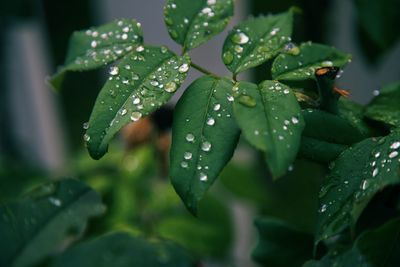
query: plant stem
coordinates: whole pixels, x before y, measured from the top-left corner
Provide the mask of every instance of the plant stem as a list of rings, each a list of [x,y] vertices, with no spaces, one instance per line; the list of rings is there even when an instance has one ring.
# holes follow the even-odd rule
[[[206,69],[192,62],[191,65],[192,67],[205,74],[208,75],[216,77],[217,77],[219,76]]]

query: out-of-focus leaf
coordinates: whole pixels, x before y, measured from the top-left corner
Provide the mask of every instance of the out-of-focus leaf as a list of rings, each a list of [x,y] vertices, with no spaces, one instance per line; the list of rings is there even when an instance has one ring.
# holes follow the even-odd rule
[[[233,73],[239,73],[243,71],[259,65],[276,56],[290,40],[292,32],[293,17],[294,9],[292,9],[287,12],[275,15],[264,16],[250,19],[237,25],[229,34],[224,43],[222,57],[223,61],[229,70]]]
[[[396,131],[385,137],[367,139],[349,148],[335,161],[332,169],[320,191],[320,205],[318,215],[318,224],[316,234],[316,242],[326,239],[339,233],[346,228],[354,226],[359,216],[372,197],[378,192],[389,185],[398,184],[400,181],[400,162],[399,158],[400,142],[400,132]]]
[[[101,26],[82,31],[78,31],[74,32],[70,40],[67,56],[65,64],[49,81],[58,90],[61,86],[66,71],[85,71],[95,69],[106,65],[115,61],[129,53],[143,42],[141,26],[136,20],[121,19]]]
[[[364,112],[365,108],[364,106],[357,103],[344,98],[340,98],[338,103],[339,107],[339,116],[349,121],[352,125],[358,129],[358,131],[363,135],[361,136],[367,137],[372,136],[374,130],[365,122],[364,117]]]
[[[293,53],[293,48],[287,53],[283,53],[278,56],[273,63],[271,71],[273,79],[291,81],[311,79],[315,78],[314,74],[316,69],[323,67],[329,67],[333,66],[342,68],[348,63],[351,58],[351,56],[329,46],[307,42],[299,46],[299,52]]]
[[[144,267],[194,267],[194,260],[181,248],[171,243],[165,242],[150,242],[138,237],[134,237],[127,233],[117,232],[102,236],[87,242],[81,243],[69,249],[64,253],[56,258],[51,265],[51,267],[110,267],[108,266],[119,267],[137,266]]]
[[[110,69],[110,77],[100,92],[95,104],[90,118],[88,128],[84,137],[90,155],[95,159],[99,159],[107,152],[108,144],[114,135],[124,126],[133,121],[136,121],[154,111],[169,100],[185,79],[190,66],[190,59],[187,55],[180,57],[175,54],[164,47],[139,46],[136,50],[123,59],[115,66]]]
[[[104,209],[101,203],[99,196],[91,189],[77,180],[68,179],[42,186],[29,194],[27,198],[17,202],[2,205],[0,208],[0,246],[1,250],[0,259],[0,265],[16,267],[30,266],[38,262],[58,249],[62,248],[71,237],[75,237],[80,235],[84,229],[88,218],[102,213]]]
[[[375,229],[363,232],[358,238],[351,249],[342,253],[336,253],[332,252],[325,256],[319,261],[310,261],[305,264],[304,267],[319,267],[342,266],[361,266],[365,267],[382,266],[397,266],[400,262],[400,219],[394,219]]]
[[[308,109],[303,111],[303,115],[305,122],[305,128],[303,132],[304,136],[316,139],[322,141],[335,144],[349,145],[360,141],[364,139],[364,137],[356,127],[352,125],[349,121],[343,118],[321,110]]]
[[[185,50],[190,50],[206,42],[214,36],[220,33],[226,26],[233,15],[234,5],[233,0],[198,0],[194,1],[190,0],[168,0],[164,10],[165,21],[170,35],[173,40],[182,45]]]
[[[205,76],[200,78],[190,85],[179,101],[175,109],[172,136],[170,175],[173,186],[187,207],[192,213],[196,213],[198,203],[216,179],[224,167],[231,158],[237,143],[240,132],[233,118],[232,105],[233,98],[232,94],[232,84],[229,80],[216,78],[209,76]]]
[[[378,121],[383,122],[392,126],[400,127],[400,82],[396,82],[388,85],[384,87],[380,92],[379,96],[373,99],[371,103],[367,107],[365,112],[365,116],[371,119]]]
[[[199,208],[198,218],[185,214],[174,216],[167,216],[157,225],[157,229],[162,237],[173,241],[199,256],[204,257],[222,258],[226,257],[229,251],[233,237],[231,217],[227,208],[219,201],[213,197],[207,196],[201,204]]]
[[[259,232],[259,241],[257,246],[252,253],[252,256],[256,261],[264,266],[279,267],[301,266],[306,260],[312,257],[313,247],[313,236],[310,234],[302,232],[294,228],[283,221],[270,218],[262,218],[255,221],[255,224]]]
[[[266,153],[266,159],[273,178],[278,178],[285,174],[296,157],[300,144],[301,136],[304,126],[304,122],[301,113],[300,107],[293,92],[285,85],[275,81],[264,81],[258,87],[254,84],[243,82],[238,85],[239,93],[234,103],[234,109],[235,117],[246,139],[253,145]]]
[[[301,145],[299,151],[299,157],[300,157],[323,163],[328,163],[336,159],[347,147],[346,145],[331,143],[313,138],[305,136],[303,136],[301,141]]]

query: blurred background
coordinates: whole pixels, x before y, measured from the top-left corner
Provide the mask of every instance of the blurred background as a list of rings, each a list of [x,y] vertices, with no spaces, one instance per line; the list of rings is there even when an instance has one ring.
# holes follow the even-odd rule
[[[306,178],[302,180],[291,181],[309,187],[303,194],[308,196],[294,204],[283,213],[276,208],[289,202],[291,196],[299,193],[293,189],[287,189],[284,181],[273,184],[263,177],[258,155],[242,142],[232,162],[224,172],[214,191],[218,198],[211,197],[207,200],[213,208],[204,210],[201,224],[191,220],[166,180],[166,163],[167,153],[163,138],[167,138],[171,120],[171,110],[177,98],[171,101],[168,108],[142,123],[124,131],[111,147],[108,155],[100,161],[92,161],[84,149],[82,124],[88,120],[93,104],[105,78],[104,70],[69,74],[61,92],[54,93],[46,83],[46,77],[54,73],[59,65],[63,63],[71,33],[120,18],[134,18],[141,22],[144,32],[145,44],[166,45],[177,53],[180,49],[169,37],[163,21],[164,0],[41,0],[2,1],[0,5],[0,103],[0,201],[12,199],[34,184],[50,177],[71,176],[85,180],[103,194],[112,214],[101,226],[90,230],[94,233],[107,229],[128,228],[133,231],[154,233],[169,238],[210,259],[210,266],[227,258],[233,259],[237,266],[251,266],[249,254],[255,243],[253,220],[258,214],[266,214],[292,221],[304,231],[312,231],[312,212],[316,205],[315,196],[320,181]],[[400,79],[400,12],[400,0],[287,0],[273,1],[251,0],[236,0],[235,16],[227,30],[248,17],[264,14],[281,12],[296,4],[304,13],[296,17],[293,41],[297,43],[310,40],[335,46],[339,49],[353,55],[353,61],[345,70],[338,82],[339,87],[351,91],[351,99],[363,104],[368,103],[383,85]],[[222,75],[229,75],[220,58],[226,31],[191,53],[194,62]],[[263,80],[263,67],[247,72],[240,77],[255,81]],[[310,220],[295,217],[299,209],[309,208]],[[201,74],[193,70],[184,87]],[[220,249],[207,248],[206,242],[219,242]],[[298,162],[299,170],[315,163]],[[185,229],[187,235],[176,236],[177,230]],[[196,236],[192,228],[201,229],[202,236]],[[143,134],[143,139],[133,137],[139,132]],[[153,177],[162,177],[162,182]]]

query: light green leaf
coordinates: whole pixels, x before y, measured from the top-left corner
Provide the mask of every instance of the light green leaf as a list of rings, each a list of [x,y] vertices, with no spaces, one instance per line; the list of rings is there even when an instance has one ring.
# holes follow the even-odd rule
[[[184,47],[184,50],[190,50],[206,42],[214,36],[220,33],[226,26],[233,15],[234,5],[233,0],[168,0],[164,10],[165,21],[171,38]]]
[[[266,153],[266,158],[270,171],[274,178],[278,178],[285,174],[296,157],[300,144],[301,136],[304,126],[304,122],[301,113],[300,107],[293,92],[285,85],[275,81],[264,81],[258,87],[253,84],[244,82],[239,84],[239,93],[234,103],[234,109],[235,117],[246,139],[253,145]]]
[[[221,171],[230,159],[236,146],[240,132],[233,118],[231,101],[233,101],[232,90],[232,84],[229,80],[216,78],[209,76],[204,76],[193,83],[185,92],[176,107],[174,114],[174,120],[172,134],[172,139],[170,173],[173,186],[187,207],[192,213],[196,213],[198,203],[216,179]]]
[[[185,79],[190,65],[190,59],[187,55],[180,57],[176,55],[164,47],[139,46],[137,50],[130,54],[123,59],[115,66],[111,68],[109,78],[99,94],[91,115],[88,128],[84,138],[86,142],[90,155],[95,159],[101,158],[107,151],[108,143],[117,132],[124,126],[133,121],[136,121],[154,111],[169,100]]]
[[[379,95],[373,99],[371,103],[367,107],[365,112],[365,116],[371,119],[382,122],[386,123],[393,126],[400,127],[400,82],[396,82],[388,85],[382,88]]]
[[[252,253],[252,257],[259,263],[263,264],[263,266],[285,267],[290,266],[300,266],[308,259],[312,257],[313,247],[313,238],[311,234],[302,232],[294,228],[283,221],[271,218],[262,218],[255,221],[255,224],[259,232],[259,240],[258,244]]]
[[[400,261],[400,219],[396,218],[375,229],[363,232],[357,239],[353,247],[345,252],[339,252],[333,251],[324,257],[319,261],[310,261],[305,264],[304,267],[319,267],[342,266],[361,266],[365,267],[382,266],[397,266]]]
[[[106,65],[115,61],[129,53],[143,42],[143,35],[140,23],[132,19],[122,19],[101,26],[82,31],[78,31],[74,32],[70,40],[66,61],[64,66],[60,68],[58,72],[49,80],[50,84],[57,89],[60,88],[65,72],[70,71],[83,71],[95,69]]]
[[[293,18],[294,11],[290,9],[290,11],[276,15],[264,16],[256,18],[253,18],[238,25],[230,32],[224,43],[222,57],[225,64],[232,73],[239,73],[243,71],[259,65],[276,56],[291,39]]]
[[[79,244],[69,249],[60,256],[56,258],[50,266],[55,267],[124,267],[129,266],[136,267],[190,267],[194,266],[194,260],[181,248],[169,242],[150,242],[138,237],[134,237],[127,233],[117,232],[98,237],[90,241]]]
[[[320,191],[320,204],[318,216],[318,224],[316,236],[317,242],[328,238],[339,233],[348,227],[353,227],[361,213],[372,197],[388,185],[398,184],[400,181],[400,132],[396,131],[385,137],[367,139],[357,144],[343,152],[339,158],[335,161],[332,169]]]
[[[1,251],[0,258],[0,265],[16,267],[31,266],[62,247],[73,237],[79,236],[85,228],[86,223],[89,217],[101,214],[104,210],[99,196],[90,188],[76,180],[69,179],[58,182],[45,185],[30,193],[26,199],[16,202],[0,206],[0,247]]]
[[[313,79],[315,78],[314,74],[316,69],[320,68],[333,66],[341,68],[345,67],[352,57],[330,46],[308,42],[301,44],[297,53],[288,52],[280,54],[274,61],[271,69],[273,78],[279,80],[300,80]]]

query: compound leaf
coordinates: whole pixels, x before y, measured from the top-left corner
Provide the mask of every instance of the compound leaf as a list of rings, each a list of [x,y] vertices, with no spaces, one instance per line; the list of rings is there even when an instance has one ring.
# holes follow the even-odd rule
[[[290,40],[290,37],[292,33],[293,15],[294,11],[290,9],[290,11],[276,15],[265,16],[254,18],[239,24],[230,32],[224,43],[222,59],[225,64],[232,73],[239,73],[243,71],[259,65],[276,56]]]
[[[70,40],[65,64],[49,81],[52,86],[57,89],[60,88],[65,72],[70,71],[85,71],[95,69],[106,65],[115,61],[129,53],[138,45],[143,42],[143,35],[140,23],[132,19],[122,19],[97,27],[91,28],[87,30],[74,32]]]
[[[348,227],[353,227],[359,216],[372,197],[388,185],[398,184],[400,181],[400,162],[399,158],[400,140],[400,131],[395,131],[386,137],[374,138],[370,138],[356,144],[343,152],[339,158],[335,161],[332,169],[320,191],[320,206],[318,214],[318,219],[316,241],[321,241],[341,232]]]
[[[266,158],[270,171],[274,178],[278,178],[285,174],[296,157],[300,144],[304,123],[301,113],[300,107],[293,92],[285,85],[275,81],[264,81],[259,86],[249,83],[239,83],[239,93],[234,103],[234,109],[235,117],[245,137],[252,145],[266,153]]]
[[[351,58],[351,56],[340,51],[330,46],[308,42],[302,44],[297,48],[290,48],[287,53],[280,54],[274,61],[271,69],[273,78],[279,80],[299,80],[314,79],[314,73],[316,69],[323,67],[335,66],[336,67],[342,68],[347,65]]]
[[[84,229],[88,218],[102,213],[104,209],[99,196],[91,188],[76,180],[69,179],[49,184],[43,186],[30,193],[27,198],[13,203],[2,205],[0,209],[0,247],[2,252],[0,255],[0,265],[16,267],[31,266],[57,250],[64,246],[66,241],[71,240],[71,236],[79,236]]]
[[[190,65],[190,59],[187,55],[180,57],[176,55],[164,47],[139,46],[135,51],[125,57],[115,66],[110,69],[110,77],[100,92],[95,104],[90,118],[88,128],[84,138],[86,142],[90,155],[95,159],[99,159],[106,153],[109,142],[115,134],[124,126],[133,121],[136,121],[154,111],[169,100],[185,79]]]
[[[168,0],[164,10],[165,21],[171,38],[184,47],[184,50],[190,50],[206,42],[214,36],[220,33],[226,26],[233,15],[234,5],[232,0],[198,0],[194,1],[190,0]]]
[[[208,76],[204,76],[191,84],[177,104],[174,114],[174,123],[173,121],[170,173],[173,186],[188,208],[192,213],[196,213],[198,203],[216,179],[220,172],[231,158],[237,143],[240,132],[233,118],[232,111],[232,85],[231,81]]]

